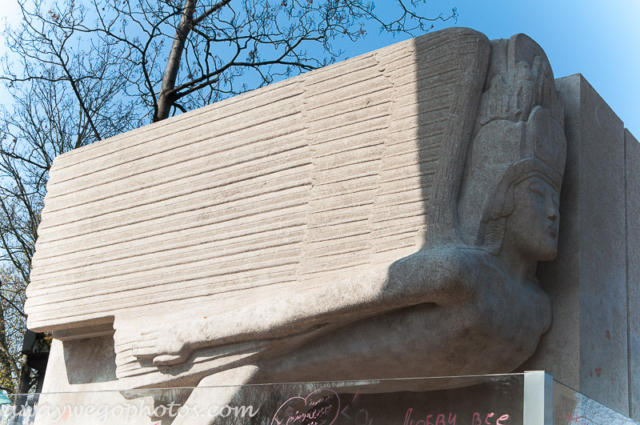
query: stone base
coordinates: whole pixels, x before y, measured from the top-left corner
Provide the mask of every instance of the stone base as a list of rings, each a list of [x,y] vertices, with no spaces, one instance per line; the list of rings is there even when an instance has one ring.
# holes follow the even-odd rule
[[[115,357],[112,336],[64,341],[54,339],[52,346],[42,393],[39,398],[39,406],[44,405],[59,411],[61,423],[72,425],[111,424],[120,423],[118,405],[124,408],[131,403],[119,391],[119,383],[115,375]],[[138,425],[158,424],[158,420],[142,415],[129,420],[125,424]],[[57,412],[50,416],[37,415],[35,425],[49,425],[58,414]],[[154,402],[149,396],[140,401],[152,407]],[[91,408],[96,410],[90,421],[85,413]]]
[[[544,369],[561,382],[618,411],[640,420],[640,392],[637,380],[633,376],[638,376],[640,291],[639,245],[640,231],[640,146],[616,115],[588,82],[579,74],[555,80],[565,108],[567,143],[567,163],[561,194],[558,256],[555,261],[538,264],[538,275],[545,290],[552,300],[554,322],[549,332],[543,336],[535,355],[523,365],[522,370]]]

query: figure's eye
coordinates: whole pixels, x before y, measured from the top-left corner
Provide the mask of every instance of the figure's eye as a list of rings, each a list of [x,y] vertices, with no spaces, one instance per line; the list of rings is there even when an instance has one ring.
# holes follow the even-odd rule
[[[540,197],[544,198],[545,196],[544,190],[542,188],[535,186],[531,186],[529,189],[532,193]]]

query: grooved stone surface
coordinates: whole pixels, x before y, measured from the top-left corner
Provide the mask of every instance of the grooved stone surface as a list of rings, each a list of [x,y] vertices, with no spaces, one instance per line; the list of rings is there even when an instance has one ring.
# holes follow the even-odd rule
[[[622,122],[581,75],[574,75],[556,80],[556,85],[565,107],[567,142],[567,163],[561,197],[558,257],[554,262],[539,264],[538,273],[544,289],[551,297],[554,317],[551,330],[543,336],[536,355],[526,363],[525,368],[546,370],[557,379],[608,406],[626,414],[629,410],[629,362],[627,352],[627,308],[625,186],[625,153],[624,130]]]
[[[80,149],[58,157],[52,168],[26,304],[30,329],[60,329],[111,322],[113,317],[177,309],[186,302],[244,296],[245,289],[258,297],[261,290],[278,291],[302,290],[355,268],[387,263],[412,253],[419,245],[433,186],[449,181],[446,172],[435,175],[443,149],[442,141],[456,138],[473,120],[457,98],[468,97],[478,78],[461,66],[476,59],[479,43],[476,33],[462,29],[453,37],[436,34],[381,50]],[[430,132],[418,135],[418,109]],[[416,80],[431,81],[417,92]]]
[[[627,260],[628,317],[629,333],[629,369],[630,411],[629,416],[640,421],[640,142],[625,128],[625,158],[626,180],[626,226]]]
[[[555,81],[544,50],[524,34],[493,41],[469,29],[451,29],[404,42],[62,155],[53,164],[25,308],[30,329],[55,331],[54,364],[44,385],[51,391],[227,384],[230,375],[240,383],[291,380],[349,379],[509,372],[533,353],[541,334],[553,325],[524,369],[545,369],[560,381],[621,412],[638,416],[640,335],[638,241],[640,235],[639,148],[613,112],[580,74]],[[91,356],[108,363],[98,374],[82,364]],[[561,216],[558,232],[558,196]]]

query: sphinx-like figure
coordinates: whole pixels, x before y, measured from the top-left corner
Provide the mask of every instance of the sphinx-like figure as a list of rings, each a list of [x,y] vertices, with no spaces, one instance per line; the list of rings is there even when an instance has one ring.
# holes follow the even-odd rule
[[[275,372],[267,380],[311,380],[397,377],[402,375],[429,376],[440,374],[486,373],[515,368],[533,353],[539,338],[551,325],[550,300],[539,287],[535,274],[537,262],[552,260],[556,255],[559,219],[558,204],[564,156],[554,169],[536,156],[524,158],[510,165],[504,173],[484,212],[477,246],[441,246],[425,248],[388,266],[374,268],[362,275],[272,299],[248,300],[245,307],[226,314],[218,314],[214,311],[202,321],[158,325],[144,330],[128,349],[136,358],[152,358],[155,365],[171,365],[185,361],[194,351],[208,346],[225,345],[254,341],[266,352],[270,345],[283,345],[277,352],[290,350],[301,341],[307,342],[301,350],[307,354],[289,354],[293,360],[269,359],[263,363]],[[527,132],[537,132],[555,126],[554,136],[563,140],[562,128],[545,109],[537,106],[524,126]],[[409,371],[404,366],[409,358],[430,358]],[[501,357],[500,362],[485,355],[489,352]],[[316,339],[326,332],[331,334],[309,344],[309,338]],[[535,142],[556,143],[552,138]]]
[[[116,352],[162,367],[183,363],[198,349],[221,346],[226,357],[252,350],[257,355],[230,363],[222,370],[236,370],[241,382],[284,382],[455,375],[511,371],[532,355],[542,334],[551,326],[551,302],[539,285],[535,275],[537,262],[551,260],[556,257],[559,226],[559,200],[566,150],[562,108],[554,87],[554,79],[545,56],[533,42],[522,36],[493,42],[492,57],[458,199],[460,231],[458,243],[426,243],[420,250],[389,265],[372,266],[366,272],[287,294],[247,301],[245,306],[228,313],[212,311],[202,320],[164,324],[147,329],[119,344],[116,333]],[[516,61],[515,48],[529,49],[530,61]],[[199,382],[204,386],[225,382],[214,373]]]
[[[551,303],[536,281],[536,265],[555,258],[559,228],[558,205],[566,154],[563,110],[545,52],[526,35],[493,41],[472,30],[453,27],[237,98],[58,158],[52,170],[27,302],[30,329],[56,331],[55,338],[114,338],[116,389],[183,387],[268,382],[340,380],[478,374],[513,371],[534,353],[540,337],[551,326]],[[219,406],[234,397],[231,389],[217,395]]]

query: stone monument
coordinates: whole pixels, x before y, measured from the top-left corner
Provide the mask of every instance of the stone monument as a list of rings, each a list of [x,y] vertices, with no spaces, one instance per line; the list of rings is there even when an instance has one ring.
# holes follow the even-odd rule
[[[552,325],[552,305],[536,276],[537,264],[556,258],[559,234],[559,204],[567,151],[564,107],[546,53],[526,35],[491,41],[476,31],[457,27],[407,41],[70,152],[55,159],[51,172],[26,305],[30,330],[53,331],[55,340],[44,391],[119,390],[271,382],[310,381],[482,374],[513,371],[533,355],[541,337]],[[100,367],[85,362],[99,358]],[[218,396],[232,398],[232,390]]]

